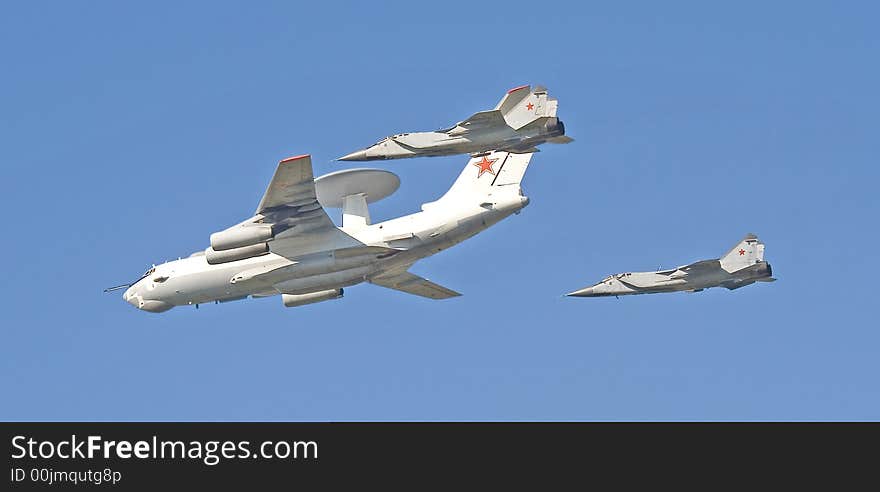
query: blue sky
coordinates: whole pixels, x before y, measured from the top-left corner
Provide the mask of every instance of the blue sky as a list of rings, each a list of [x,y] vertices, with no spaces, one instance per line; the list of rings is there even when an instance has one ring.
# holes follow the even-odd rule
[[[545,4],[505,2],[375,4],[206,2],[123,5],[114,2],[6,4],[0,12],[0,133],[6,226],[0,246],[5,265],[0,419],[33,420],[451,420],[880,419],[880,340],[876,312],[878,187],[880,48],[874,3],[807,5],[802,2],[684,3]],[[525,83],[544,83],[560,101],[559,113],[575,142],[536,153],[523,185],[532,205],[488,231],[415,266],[413,271],[465,294],[439,303],[368,285],[352,287],[343,300],[288,310],[275,298],[173,310],[160,316],[138,311],[101,288],[131,280],[151,265],[205,248],[209,234],[244,219],[256,206],[279,158],[311,152],[317,175],[343,168],[330,160],[394,132],[437,129],[495,104],[506,89]],[[722,254],[748,232],[760,234],[779,282],[733,290],[593,300],[560,297],[612,273],[670,267]],[[378,163],[402,177],[400,192],[372,207],[374,221],[409,213],[444,192],[467,160],[461,156]]]

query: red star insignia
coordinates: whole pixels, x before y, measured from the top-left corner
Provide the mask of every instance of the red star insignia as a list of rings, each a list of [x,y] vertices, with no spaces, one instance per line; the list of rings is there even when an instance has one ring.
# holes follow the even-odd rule
[[[531,110],[535,107],[534,106],[530,101],[527,105],[527,109],[530,110]]]
[[[741,256],[745,254],[745,250],[744,249],[740,249],[739,251],[739,255]]]
[[[479,167],[478,178],[482,176],[483,173],[487,172],[493,175],[495,175],[494,169],[493,171],[492,166],[498,159],[493,159],[489,160],[484,156],[481,161],[477,162],[472,165]]]

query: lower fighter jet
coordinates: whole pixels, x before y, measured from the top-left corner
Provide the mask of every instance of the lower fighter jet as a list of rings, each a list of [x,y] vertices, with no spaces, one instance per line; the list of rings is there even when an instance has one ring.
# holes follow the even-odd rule
[[[707,288],[720,286],[732,290],[749,285],[757,281],[764,282],[775,281],[770,264],[763,260],[765,245],[753,234],[748,234],[744,239],[720,259],[705,260],[665,271],[624,273],[609,276],[595,285],[567,294],[574,297],[589,297],[612,296],[684,291],[698,292]]]
[[[407,158],[422,156],[441,156],[467,153],[474,157],[496,150],[518,153],[531,153],[539,151],[536,146],[545,143],[568,143],[574,140],[564,135],[565,129],[562,121],[556,117],[558,100],[549,98],[546,88],[538,86],[533,91],[526,85],[509,90],[493,110],[481,111],[449,128],[428,132],[403,133],[387,137],[367,148],[353,152],[338,159],[342,161],[364,161]]]
[[[310,157],[303,155],[281,161],[254,215],[241,223],[210,236],[211,246],[186,258],[152,267],[135,282],[106,290],[125,289],[123,299],[137,308],[148,312],[164,312],[176,306],[280,295],[284,306],[293,307],[343,297],[343,287],[365,282],[432,299],[443,299],[461,295],[407,271],[417,260],[433,255],[476,234],[525,207],[530,202],[522,193],[520,184],[532,155],[494,152],[486,156],[471,159],[450,189],[438,200],[423,204],[420,212],[371,225],[367,204],[390,195],[399,187],[399,179],[393,173],[376,169],[355,169],[336,172],[314,179]],[[342,227],[336,227],[322,207],[342,207]]]

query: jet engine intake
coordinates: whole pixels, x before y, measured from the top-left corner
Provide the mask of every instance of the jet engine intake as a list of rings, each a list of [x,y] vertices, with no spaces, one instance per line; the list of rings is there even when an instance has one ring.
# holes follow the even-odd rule
[[[247,246],[224,250],[220,251],[216,251],[212,246],[205,250],[205,256],[208,263],[212,265],[230,262],[268,254],[269,248],[267,243],[260,243]]]
[[[211,247],[216,251],[224,251],[265,242],[273,238],[274,234],[271,225],[257,224],[252,225],[235,226],[223,231],[211,234],[210,239]]]
[[[339,289],[335,289],[297,295],[291,294],[282,294],[282,299],[284,307],[294,307],[335,299],[342,298],[345,290],[341,288]]]

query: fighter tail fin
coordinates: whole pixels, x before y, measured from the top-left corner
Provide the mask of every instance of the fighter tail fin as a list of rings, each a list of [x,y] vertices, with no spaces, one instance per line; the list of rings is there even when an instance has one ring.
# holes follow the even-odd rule
[[[495,151],[485,155],[471,158],[453,185],[441,199],[453,199],[457,200],[475,197],[484,197],[488,195],[508,193],[521,194],[520,184],[526,171],[532,156],[532,153],[517,154],[505,152]]]
[[[546,88],[537,85],[532,91],[529,85],[525,85],[509,90],[494,109],[501,112],[507,124],[514,129],[519,129],[539,118],[546,117],[556,117],[558,101],[548,97]]]
[[[764,260],[764,243],[761,242],[756,235],[750,233],[726,254],[720,258],[721,267],[726,271],[732,273]]]

